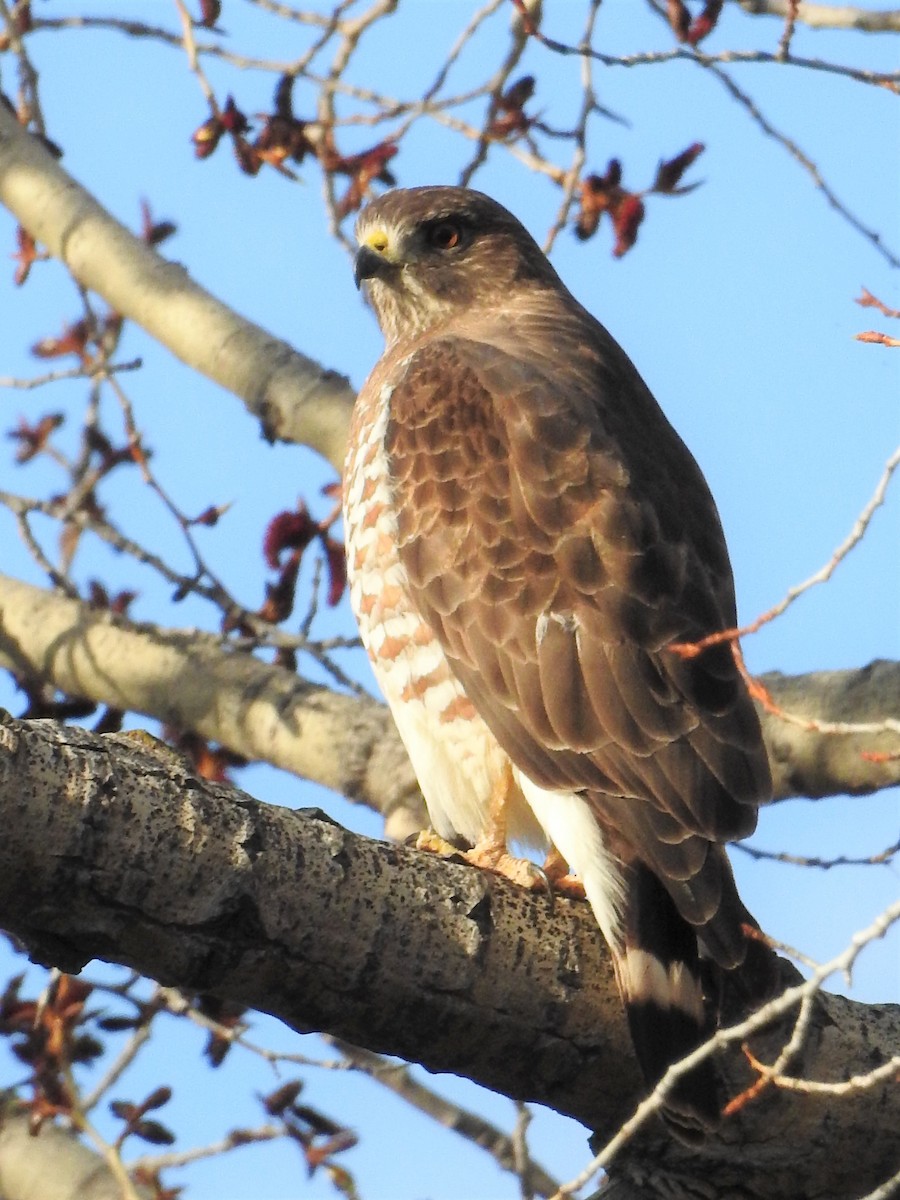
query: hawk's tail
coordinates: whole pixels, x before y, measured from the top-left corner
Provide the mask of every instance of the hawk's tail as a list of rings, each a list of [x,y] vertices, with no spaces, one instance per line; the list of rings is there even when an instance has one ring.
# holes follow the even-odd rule
[[[679,912],[666,889],[648,868],[636,861],[626,872],[625,924],[622,942],[612,950],[616,973],[638,1062],[648,1087],[653,1089],[670,1067],[697,1048],[712,1032],[715,1024],[704,1001],[697,933]],[[706,1059],[679,1079],[665,1099],[663,1117],[680,1139],[696,1145],[718,1125],[720,1108],[716,1075],[711,1059]]]

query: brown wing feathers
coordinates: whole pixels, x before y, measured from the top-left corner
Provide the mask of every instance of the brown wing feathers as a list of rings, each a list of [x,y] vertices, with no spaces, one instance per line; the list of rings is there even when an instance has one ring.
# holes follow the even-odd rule
[[[726,647],[686,661],[666,648],[671,640],[694,640],[735,620],[727,557],[713,504],[679,441],[655,447],[685,458],[668,469],[702,507],[704,553],[698,554],[689,523],[678,518],[684,496],[662,495],[663,512],[642,494],[614,443],[580,392],[578,412],[553,390],[543,371],[472,341],[439,342],[413,358],[393,396],[388,446],[401,518],[401,555],[422,612],[436,629],[468,694],[514,762],[543,787],[580,789],[593,795],[603,823],[617,831],[629,853],[624,943],[612,950],[641,1066],[650,1085],[709,1031],[700,982],[697,933],[722,967],[735,967],[743,958],[742,910],[723,852],[710,842],[746,835],[755,824],[755,805],[767,789],[767,771],[752,710]],[[688,1077],[669,1102],[683,1136],[711,1120],[718,1101],[709,1065]],[[434,380],[454,379],[452,394]],[[660,416],[644,432],[659,432]]]

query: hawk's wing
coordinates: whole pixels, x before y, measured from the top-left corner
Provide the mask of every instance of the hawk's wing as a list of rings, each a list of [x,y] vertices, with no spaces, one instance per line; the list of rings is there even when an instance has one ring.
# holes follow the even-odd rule
[[[620,347],[583,309],[534,315],[489,331],[472,320],[473,336],[440,336],[414,352],[394,376],[387,445],[399,519],[400,552],[415,602],[434,629],[468,695],[515,764],[542,787],[634,798],[646,804],[608,802],[623,838],[665,879],[689,879],[701,869],[711,842],[744,836],[754,827],[756,805],[771,793],[768,767],[755,711],[726,644],[687,660],[667,648],[673,642],[691,642],[736,623],[731,572],[717,511],[699,469]]]

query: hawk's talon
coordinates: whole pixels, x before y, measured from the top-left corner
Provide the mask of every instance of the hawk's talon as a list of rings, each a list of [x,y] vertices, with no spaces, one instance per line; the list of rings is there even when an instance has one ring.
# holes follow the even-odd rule
[[[465,858],[467,853],[434,831],[434,830],[423,830],[407,839],[407,843],[413,846],[416,850],[437,855],[443,858]]]

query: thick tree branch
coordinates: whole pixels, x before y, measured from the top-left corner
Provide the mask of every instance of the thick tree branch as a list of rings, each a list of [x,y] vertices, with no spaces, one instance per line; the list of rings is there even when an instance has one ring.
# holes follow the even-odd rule
[[[184,362],[237,395],[260,420],[267,437],[309,445],[341,471],[353,391],[345,378],[319,365],[227,307],[194,282],[181,264],[170,262],[119,223],[69,175],[37,139],[27,133],[4,104],[0,102],[0,200],[37,241],[66,265],[78,282],[102,296],[115,311],[136,322]]]
[[[149,625],[138,625],[87,605],[0,575],[0,664],[20,676],[46,680],[68,694],[153,717],[215,741],[249,759],[266,761],[329,787],[386,815],[389,835],[401,838],[425,823],[416,782],[386,708],[371,699],[344,695],[306,682],[286,670],[223,647],[220,640],[194,630],[164,631]],[[775,701],[807,723],[798,724],[764,713],[764,728],[776,783],[776,798],[872,792],[900,783],[900,734],[892,732],[821,732],[812,721],[875,723],[900,716],[900,664],[880,661],[858,671],[821,672],[795,677],[773,674],[762,677]]]
[[[758,677],[784,716],[762,710],[764,734],[775,781],[775,799],[798,797],[819,798],[841,792],[864,794],[900,783],[900,664],[880,659],[858,670],[818,671],[792,677],[773,671]]]
[[[796,7],[795,19],[813,29],[844,29],[875,33],[900,32],[900,10],[880,11],[857,6],[808,3],[800,2]],[[792,6],[789,0],[733,0],[746,12],[753,15],[767,15],[786,19],[790,14]]]
[[[38,1139],[30,1132],[28,1115],[20,1111],[14,1099],[5,1096],[0,1107],[0,1195],[6,1200],[122,1200],[122,1188],[119,1181],[98,1153],[81,1142],[72,1134],[52,1123],[44,1123]],[[134,1194],[142,1200],[151,1200],[153,1193],[149,1187],[133,1184]]]
[[[133,624],[64,597],[0,575],[0,664],[22,677],[47,680],[65,693],[153,717],[180,730],[195,732],[251,760],[261,760],[321,784],[385,815],[390,836],[402,839],[425,824],[417,783],[388,711],[374,699],[344,694],[307,682],[295,674],[223,646],[221,640],[195,630],[161,632],[156,626]]]
[[[93,956],[121,962],[184,990],[216,993],[276,1015],[297,1030],[323,1029],[348,1040],[470,1077],[517,1098],[546,1103],[605,1133],[617,1128],[637,1098],[637,1077],[607,956],[586,905],[523,891],[467,866],[352,836],[317,812],[293,813],[193,778],[178,757],[159,744],[128,735],[98,737],[53,723],[6,721],[0,727],[0,798],[7,816],[0,852],[0,919],[37,957],[73,971]],[[743,1110],[702,1153],[689,1152],[655,1128],[619,1157],[614,1170],[621,1179],[643,1179],[644,1197],[689,1195],[678,1180],[715,1178],[717,1195],[738,1187],[743,1198],[845,1200],[882,1181],[897,1165],[898,1095],[887,1084],[839,1098],[781,1092]],[[900,1034],[900,1008],[865,1006],[823,995],[795,1070],[806,1077],[842,1079],[888,1060]],[[754,1053],[772,1062],[786,1037],[784,1029],[753,1040]],[[724,1062],[732,1092],[750,1080],[736,1050]]]

